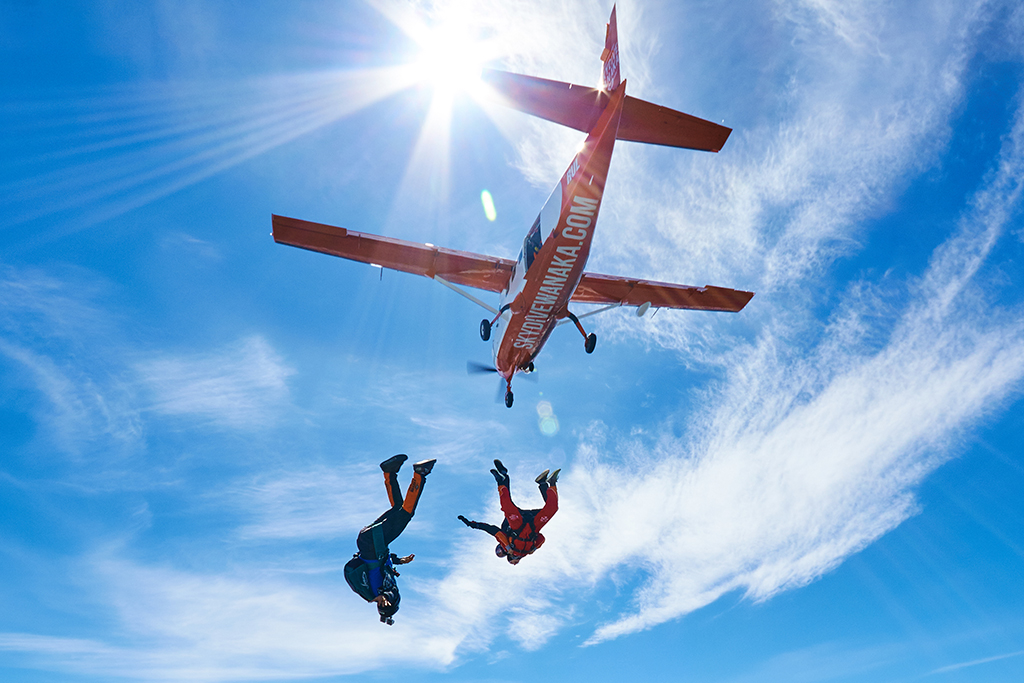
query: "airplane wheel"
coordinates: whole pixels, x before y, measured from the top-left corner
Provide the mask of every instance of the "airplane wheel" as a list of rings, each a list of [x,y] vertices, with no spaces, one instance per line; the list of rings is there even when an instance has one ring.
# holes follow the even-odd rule
[[[480,322],[480,335],[483,341],[487,342],[490,338],[491,330],[491,324],[489,320],[485,319]]]
[[[596,347],[597,339],[596,333],[591,333],[587,338],[585,344],[585,350],[587,354],[592,354]]]
[[[531,373],[535,371],[535,367],[533,362],[531,361],[525,368],[526,373]]]
[[[505,404],[507,408],[511,408],[513,404],[513,394],[511,390],[508,390],[505,395]]]

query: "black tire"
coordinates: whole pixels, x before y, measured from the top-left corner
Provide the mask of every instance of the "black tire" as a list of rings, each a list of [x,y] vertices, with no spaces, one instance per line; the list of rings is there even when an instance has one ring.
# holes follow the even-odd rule
[[[592,354],[596,347],[597,339],[596,333],[591,333],[587,338],[585,344],[585,350],[587,354]]]
[[[526,372],[527,373],[532,373],[535,371],[535,367],[533,362],[532,361],[527,364],[528,365],[524,368]]]
[[[508,390],[505,395],[505,404],[507,408],[511,408],[513,404],[513,394],[511,390]]]
[[[491,331],[491,324],[489,320],[483,319],[480,324],[480,335],[482,340],[486,342],[490,339]]]

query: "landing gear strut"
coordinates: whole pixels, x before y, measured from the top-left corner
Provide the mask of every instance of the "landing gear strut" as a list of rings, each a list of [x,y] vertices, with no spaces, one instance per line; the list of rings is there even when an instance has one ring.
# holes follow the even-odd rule
[[[511,307],[511,304],[506,304],[500,308],[496,316],[491,320],[485,319],[481,321],[480,328],[480,335],[483,341],[487,341],[490,339],[491,327],[496,323],[503,313]]]
[[[511,408],[513,404],[514,397],[511,388],[511,377],[507,379],[506,387],[505,400],[505,404],[507,408]]]
[[[596,347],[597,337],[595,333],[587,334],[584,329],[577,316],[570,311],[566,310],[566,313],[569,318],[575,325],[585,340],[585,350],[587,354],[591,354]]]

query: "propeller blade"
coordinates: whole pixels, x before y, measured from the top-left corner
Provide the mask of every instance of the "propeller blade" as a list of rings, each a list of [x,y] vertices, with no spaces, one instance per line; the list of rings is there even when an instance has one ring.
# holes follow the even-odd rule
[[[497,369],[492,366],[472,361],[467,361],[467,374],[497,373]]]

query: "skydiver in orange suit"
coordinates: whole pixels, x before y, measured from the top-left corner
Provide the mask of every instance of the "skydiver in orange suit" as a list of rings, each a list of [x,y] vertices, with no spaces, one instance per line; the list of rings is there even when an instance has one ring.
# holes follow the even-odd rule
[[[407,458],[406,454],[398,454],[380,463],[391,507],[370,524],[359,532],[357,539],[357,552],[344,568],[345,578],[352,590],[365,600],[376,604],[381,623],[393,625],[393,616],[399,609],[400,596],[396,579],[399,573],[393,566],[413,562],[414,555],[399,557],[389,551],[389,544],[402,533],[414,515],[426,478],[437,460],[431,459],[413,464],[414,475],[404,498],[399,487],[397,473]]]
[[[549,476],[549,470],[545,470],[535,479],[545,503],[541,509],[522,510],[512,502],[509,489],[510,483],[508,471],[499,459],[494,459],[495,469],[490,470],[497,483],[500,504],[505,517],[500,528],[489,524],[471,521],[460,515],[458,519],[471,528],[486,531],[498,541],[495,551],[497,556],[506,558],[509,563],[515,565],[524,557],[532,553],[544,543],[545,539],[540,530],[554,516],[558,508],[558,496],[556,486],[560,468]]]

